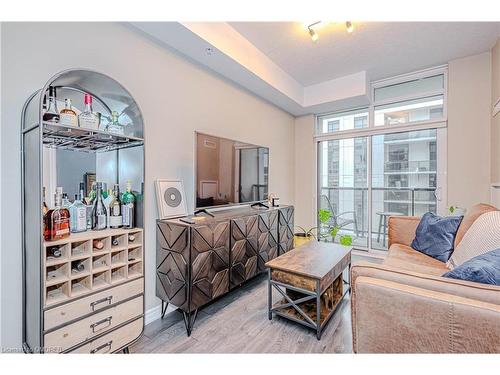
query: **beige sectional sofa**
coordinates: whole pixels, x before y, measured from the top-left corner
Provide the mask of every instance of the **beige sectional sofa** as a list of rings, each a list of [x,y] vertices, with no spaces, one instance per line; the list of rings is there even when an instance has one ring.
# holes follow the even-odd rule
[[[440,276],[449,270],[446,264],[414,250],[410,246],[420,219],[416,217],[389,217],[389,252],[383,264],[376,264],[365,262],[354,264],[351,269],[351,291],[353,347],[355,353],[500,353],[500,286],[495,286],[447,278]],[[484,213],[496,209],[492,206],[481,204],[470,209],[462,221],[456,236],[455,247],[459,244],[464,235],[477,218]]]

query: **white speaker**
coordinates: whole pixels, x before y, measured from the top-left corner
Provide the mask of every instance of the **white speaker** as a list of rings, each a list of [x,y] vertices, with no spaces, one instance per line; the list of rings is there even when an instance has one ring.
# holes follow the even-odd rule
[[[183,184],[181,180],[174,180],[160,179],[156,181],[156,192],[158,211],[159,218],[162,219],[172,218],[186,216],[187,212]]]

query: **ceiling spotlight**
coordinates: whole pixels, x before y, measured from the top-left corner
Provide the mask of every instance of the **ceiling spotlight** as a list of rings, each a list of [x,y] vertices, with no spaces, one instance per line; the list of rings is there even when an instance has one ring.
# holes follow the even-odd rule
[[[313,28],[321,24],[321,21],[319,21],[312,23],[307,26],[309,33],[309,34],[314,42],[318,40],[319,36]]]
[[[314,41],[314,42],[318,40],[319,36],[318,35],[313,29],[309,28],[307,29],[309,29],[309,33],[311,37],[312,41]]]
[[[347,21],[346,24],[346,29],[348,33],[352,33],[354,31],[354,27],[351,21]]]

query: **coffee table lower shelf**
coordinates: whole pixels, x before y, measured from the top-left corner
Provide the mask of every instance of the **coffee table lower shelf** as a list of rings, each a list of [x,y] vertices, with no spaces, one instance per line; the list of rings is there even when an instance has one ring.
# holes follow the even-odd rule
[[[303,325],[309,328],[316,330],[318,340],[321,339],[322,332],[329,320],[336,312],[340,304],[350,289],[349,283],[344,283],[342,273],[322,292],[319,280],[318,280],[315,291],[308,290],[289,284],[273,280],[271,270],[269,270],[268,288],[269,300],[268,316],[271,321],[273,313],[279,316]],[[272,296],[273,288],[279,292],[283,298],[273,305]]]

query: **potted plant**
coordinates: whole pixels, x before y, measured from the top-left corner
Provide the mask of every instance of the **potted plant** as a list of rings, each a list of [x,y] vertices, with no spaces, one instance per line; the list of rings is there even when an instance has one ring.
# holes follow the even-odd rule
[[[327,237],[331,236],[334,243],[335,239],[339,230],[339,226],[329,226],[328,223],[331,217],[332,213],[328,210],[324,209],[320,209],[318,212],[318,218],[320,223],[320,227],[322,226],[327,230],[318,230],[318,227],[313,227],[308,229],[298,226],[295,227],[301,230],[294,233],[294,245],[295,247],[299,246],[308,241],[315,239],[319,240],[329,238]]]

